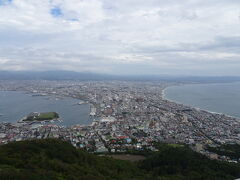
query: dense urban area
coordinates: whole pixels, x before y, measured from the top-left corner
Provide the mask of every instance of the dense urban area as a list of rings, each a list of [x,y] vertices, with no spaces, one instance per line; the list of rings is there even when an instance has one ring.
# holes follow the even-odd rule
[[[67,127],[52,123],[47,123],[41,122],[37,123],[25,122],[17,123],[1,122],[0,127],[0,144],[6,144],[12,141],[19,141],[31,139],[57,138],[72,142],[73,147],[85,149],[90,152],[104,153],[105,152],[125,152],[131,150],[144,150],[158,151],[153,145],[154,142],[164,142],[172,144],[188,144],[192,149],[205,155],[213,159],[223,160],[238,163],[240,159],[235,159],[209,151],[208,149],[212,147],[217,147],[223,144],[240,144],[240,123],[239,119],[221,114],[212,113],[166,100],[163,96],[164,89],[175,83],[157,82],[136,82],[114,81],[42,81],[0,81],[0,90],[5,91],[23,91],[30,94],[42,96],[53,96],[59,98],[70,97],[79,99],[80,105],[83,103],[89,103],[91,108],[88,120],[93,122],[89,125],[77,124],[71,127]],[[67,119],[62,120],[67,122]]]

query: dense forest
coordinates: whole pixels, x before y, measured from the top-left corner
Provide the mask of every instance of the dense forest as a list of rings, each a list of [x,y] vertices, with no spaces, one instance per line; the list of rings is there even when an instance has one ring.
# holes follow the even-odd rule
[[[210,147],[210,145],[207,149],[208,151],[216,153],[219,155],[226,156],[230,157],[232,159],[236,160],[236,161],[240,159],[240,145],[236,144],[226,144],[216,147]]]
[[[158,152],[144,153],[147,159],[137,162],[133,162],[118,160],[108,157],[91,154],[84,151],[75,149],[70,143],[54,139],[47,139],[45,140],[38,140],[15,142],[0,146],[0,174],[1,180],[23,180],[27,179],[32,180],[47,180],[51,179],[62,180],[132,180],[155,180],[200,179],[218,179],[231,180],[240,177],[240,166],[237,164],[210,160],[204,156],[193,151],[186,146],[176,146],[165,144],[156,144],[156,146],[159,150]]]

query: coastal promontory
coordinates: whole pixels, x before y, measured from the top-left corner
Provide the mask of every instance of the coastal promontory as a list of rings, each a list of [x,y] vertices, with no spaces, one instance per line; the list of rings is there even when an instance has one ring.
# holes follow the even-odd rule
[[[44,121],[57,120],[59,118],[59,114],[55,112],[41,112],[43,113],[37,112],[33,112],[31,113],[19,121],[22,122],[37,122],[35,121],[39,122]]]

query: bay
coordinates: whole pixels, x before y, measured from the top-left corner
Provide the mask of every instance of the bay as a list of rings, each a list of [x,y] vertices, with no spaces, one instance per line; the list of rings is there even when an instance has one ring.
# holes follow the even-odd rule
[[[23,92],[13,91],[0,91],[0,122],[10,122],[14,123],[25,116],[32,112],[57,112],[60,116],[63,122],[59,123],[60,125],[69,126],[77,124],[86,125],[91,124],[91,121],[89,117],[90,109],[90,105],[88,104],[77,105],[80,101],[80,100],[67,97],[62,98],[58,99],[54,97],[48,96],[32,96],[32,94],[27,94]]]
[[[164,97],[169,100],[183,104],[202,109],[207,110],[213,112],[221,113],[240,118],[240,82],[235,82],[233,83],[228,83],[206,84],[191,84],[176,86],[171,86],[165,89],[164,93]]]

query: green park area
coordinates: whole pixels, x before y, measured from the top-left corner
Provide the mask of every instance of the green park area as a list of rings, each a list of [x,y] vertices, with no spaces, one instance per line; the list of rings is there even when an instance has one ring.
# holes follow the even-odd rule
[[[54,112],[47,112],[41,113],[35,112],[30,114],[24,119],[23,120],[24,122],[39,121],[45,121],[52,120],[60,118],[59,117],[58,113]]]

